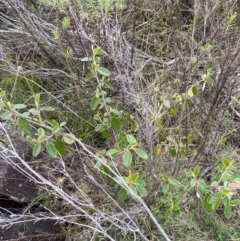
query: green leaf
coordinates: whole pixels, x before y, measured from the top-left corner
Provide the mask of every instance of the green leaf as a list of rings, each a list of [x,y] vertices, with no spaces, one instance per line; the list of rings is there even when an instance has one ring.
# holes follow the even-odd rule
[[[228,159],[224,158],[223,157],[222,162],[226,167],[230,165],[230,163]]]
[[[178,113],[179,111],[180,110],[176,107],[174,107],[171,111],[171,116],[175,117]]]
[[[169,198],[165,196],[161,196],[158,200],[162,203],[168,203],[169,202]]]
[[[134,182],[136,182],[139,177],[139,173],[135,173],[133,174],[129,177],[129,181]]]
[[[203,200],[203,206],[205,209],[205,210],[209,211],[213,211],[213,208],[211,203],[209,203],[209,201],[211,197],[211,196],[208,192],[208,195],[207,193]]]
[[[21,114],[21,118],[22,117],[26,118],[30,116],[30,113],[29,112],[25,112]]]
[[[91,73],[90,73],[86,74],[86,75],[84,79],[86,82],[90,81],[92,78],[93,77]]]
[[[94,114],[94,119],[100,121],[101,119],[99,115],[97,113],[95,116]]]
[[[70,145],[74,143],[74,140],[73,140],[69,138],[64,136],[62,139],[63,139],[63,142]]]
[[[213,181],[211,184],[212,187],[214,187],[219,183],[217,181]]]
[[[91,110],[95,110],[100,103],[101,103],[101,99],[97,97],[93,97],[90,103],[90,106]]]
[[[162,175],[162,179],[167,182],[170,180],[170,177],[166,176],[167,175]]]
[[[104,84],[108,89],[113,90],[114,90],[114,88],[112,84],[108,81],[105,81]]]
[[[135,185],[133,185],[130,187],[135,194],[138,195],[138,193],[137,189]],[[134,197],[134,195],[131,196]]]
[[[93,51],[93,55],[96,56],[100,56],[104,54],[103,50],[102,50],[99,48],[94,48]]]
[[[23,109],[27,107],[25,104],[16,104],[12,107],[16,110],[19,109]]]
[[[134,149],[134,150],[139,157],[145,159],[149,158],[148,157],[147,153],[141,149],[138,148]]]
[[[124,146],[128,145],[127,144],[126,134],[123,132],[121,132],[118,137],[118,141],[119,145]]]
[[[197,168],[196,166],[193,172],[196,178],[199,174],[200,172],[200,169],[198,165]]]
[[[46,144],[46,148],[47,152],[51,157],[56,158],[58,153],[56,148],[52,142],[47,141]]]
[[[11,103],[9,102],[3,101],[2,106],[5,108],[10,109],[11,107]]]
[[[169,209],[165,214],[165,218],[169,219],[170,217],[171,219],[174,214],[172,209]]]
[[[230,201],[227,196],[226,198],[225,196],[224,200],[223,204],[224,202],[224,214],[227,219],[230,219],[232,216],[232,210],[230,206]]]
[[[111,126],[114,131],[120,131],[121,127],[121,123],[117,118],[113,117],[111,119]]]
[[[209,87],[211,85],[213,81],[211,77],[211,76],[208,75],[206,78],[205,82],[206,82]]]
[[[45,137],[45,130],[42,128],[38,128],[38,134],[42,136],[43,137]]]
[[[55,111],[55,108],[54,108],[50,106],[43,106],[42,108],[41,106],[41,111]]]
[[[218,208],[220,204],[222,196],[222,193],[217,193],[211,200],[213,211],[216,211]]]
[[[38,143],[34,146],[33,151],[32,153],[33,157],[37,157],[40,153],[42,148],[42,145],[39,143]]]
[[[184,189],[185,192],[188,192],[191,188],[190,182],[189,182],[185,184]]]
[[[17,125],[15,124],[11,124],[9,132],[11,136],[13,134],[15,130]]]
[[[97,126],[95,128],[95,132],[97,132],[101,130],[103,126],[102,124],[97,124]]]
[[[103,167],[103,172],[108,175],[111,173],[108,167],[106,166]]]
[[[172,150],[171,148],[170,153],[172,157],[176,157],[177,156],[177,152],[175,148],[173,149]]]
[[[189,88],[188,92],[188,96],[191,98],[192,98],[194,94],[193,93],[192,88]]]
[[[54,134],[61,132],[63,129],[59,126],[55,126],[52,131],[53,135]]]
[[[39,106],[40,100],[40,94],[36,94],[35,99],[35,105],[38,106]]]
[[[135,186],[137,190],[137,191],[141,197],[146,197],[148,195],[147,191],[145,187],[136,183]]]
[[[208,185],[207,185],[205,180],[203,179],[199,179],[198,181],[198,185],[201,190],[204,191],[208,191],[209,190]]]
[[[128,192],[126,189],[123,188],[122,187],[118,193],[118,199],[121,201],[123,201],[127,198]]]
[[[137,143],[137,142],[133,135],[129,134],[127,134],[127,140],[130,145],[136,145]]]
[[[167,184],[164,184],[162,187],[162,191],[165,196],[169,191],[170,189],[170,186],[167,182]]]
[[[139,178],[136,180],[136,184],[144,186],[146,186],[146,183],[144,179],[143,178]]]
[[[174,205],[172,208],[173,211],[179,211],[180,209],[181,208],[177,205]]]
[[[80,61],[87,62],[87,61],[91,61],[93,59],[90,57],[85,57],[81,59],[80,60]]]
[[[197,189],[196,195],[199,199],[203,194],[203,192],[201,188],[200,190],[199,186]]]
[[[240,199],[232,199],[234,200],[230,200],[230,206],[236,206],[240,205]]]
[[[178,181],[174,179],[169,179],[169,183],[173,185],[173,186],[180,187],[181,185],[182,184]]]
[[[233,181],[234,182],[238,184],[240,184],[240,177],[236,177],[238,178],[234,178]]]
[[[107,130],[103,130],[102,133],[102,137],[106,139],[107,141],[110,137],[110,135],[109,130],[105,129]]]
[[[110,76],[111,75],[110,71],[103,67],[98,67],[97,70],[98,73],[104,76]]]
[[[59,153],[60,155],[64,155],[65,151],[65,145],[63,141],[59,139],[57,139],[54,144],[55,146],[55,147]]]
[[[56,127],[54,126],[59,126],[59,124],[56,120],[52,119],[53,120],[49,120],[48,122],[51,126]]]
[[[232,216],[232,210],[230,206],[225,206],[224,209],[224,214],[227,219],[230,219]]]
[[[98,168],[100,168],[102,166],[102,162],[100,160],[96,160],[96,162],[95,166]]]
[[[197,87],[196,86],[192,86],[192,92],[195,97],[198,93]]]
[[[27,111],[33,115],[38,115],[38,112],[36,108],[32,108]]]
[[[182,154],[184,157],[186,152],[184,147],[182,146],[180,149],[181,156]]]
[[[124,165],[128,167],[130,167],[132,163],[132,155],[130,151],[128,149],[124,154],[123,159]]]
[[[0,98],[3,98],[5,95],[5,91],[0,91]]]
[[[195,179],[191,179],[190,184],[191,188],[195,187],[196,183],[197,185],[197,180]]]
[[[66,124],[66,122],[61,122],[60,125],[62,127],[64,127]]]
[[[32,128],[29,122],[26,118],[20,117],[19,117],[18,121],[20,130],[24,132],[26,134],[31,135],[32,133]]]
[[[7,111],[3,113],[1,117],[2,117],[3,120],[8,120],[12,117],[12,113],[9,111]]]
[[[115,149],[111,149],[107,151],[106,154],[106,155],[110,156],[114,156],[115,154],[119,153],[119,151]]]

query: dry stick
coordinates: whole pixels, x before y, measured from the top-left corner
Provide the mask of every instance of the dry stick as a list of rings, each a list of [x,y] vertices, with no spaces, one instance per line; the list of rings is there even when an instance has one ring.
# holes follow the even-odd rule
[[[141,197],[139,197],[136,193],[132,191],[133,190],[127,187],[129,186],[126,186],[131,194],[132,195],[140,202],[147,212],[152,220],[155,224],[164,237],[165,237],[166,241],[171,241],[161,226],[153,215],[152,213],[146,204]],[[73,135],[72,134],[68,135],[67,133],[68,137],[69,137],[77,143],[88,153],[101,162],[103,161],[97,156],[86,148],[84,144],[77,138]],[[113,169],[109,168],[110,171],[116,176],[118,176],[116,172]],[[125,182],[124,184],[126,185]]]
[[[161,226],[153,215],[151,211],[146,204],[143,199],[136,194],[127,184],[121,175],[120,177],[109,165],[108,168],[111,172],[116,177],[120,178],[123,184],[124,188],[126,188],[132,196],[138,200],[142,205],[145,209],[154,223],[158,229],[162,234],[165,237],[166,241],[171,241]],[[86,145],[79,140],[75,135],[66,133],[62,133],[61,135],[67,137],[71,139],[81,146],[83,149],[85,151],[97,160],[104,164],[100,158],[86,147]],[[35,176],[44,183],[51,187],[55,190],[56,186],[44,178],[35,171],[25,162],[17,155],[17,157],[28,169],[32,171]],[[51,127],[46,125],[42,123],[40,124],[34,121],[30,120],[27,120],[31,123],[42,127],[51,131],[53,130]],[[76,204],[67,196],[62,193],[63,191],[57,187],[58,192],[62,194],[69,202],[76,208]],[[12,148],[16,154],[17,154],[14,147],[11,142],[10,138],[6,132],[5,133],[9,140]],[[94,148],[89,147],[93,150]],[[84,212],[83,210],[80,211]]]

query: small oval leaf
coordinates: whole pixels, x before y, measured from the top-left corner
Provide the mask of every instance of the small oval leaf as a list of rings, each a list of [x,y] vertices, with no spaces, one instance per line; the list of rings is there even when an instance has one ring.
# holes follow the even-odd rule
[[[137,142],[133,135],[129,134],[127,134],[127,140],[130,145],[134,145],[138,143]]]
[[[107,151],[106,154],[106,155],[111,156],[115,155],[115,154],[119,153],[119,151],[115,149],[111,149]]]
[[[105,129],[107,130],[103,130],[102,133],[102,137],[108,140],[110,137],[110,135],[109,130]]]
[[[90,106],[91,110],[95,110],[100,103],[101,103],[101,99],[97,97],[93,97],[90,103]]]
[[[40,102],[40,94],[36,94],[35,99],[35,105],[38,106]]]
[[[176,149],[172,149],[170,152],[170,153],[172,157],[176,157],[177,153]]]
[[[65,143],[70,145],[74,143],[74,140],[73,140],[69,138],[64,136],[63,139],[63,140]]]
[[[65,146],[63,141],[59,139],[58,138],[55,142],[55,144],[54,144],[57,150],[60,154],[60,155],[64,155],[65,151]]]
[[[110,71],[103,67],[98,67],[97,70],[98,73],[104,76],[110,76],[111,75]]]
[[[33,115],[38,115],[38,113],[37,109],[33,108],[32,108],[27,111]]]
[[[31,135],[32,133],[32,128],[29,122],[26,118],[20,117],[19,118],[18,123],[19,121],[19,126],[20,130],[24,132],[26,134]]]
[[[23,109],[27,107],[25,104],[16,104],[12,107],[16,110],[19,109]]]
[[[2,117],[3,120],[8,120],[12,117],[12,113],[9,111],[7,111],[3,113],[1,117]]]
[[[54,108],[50,106],[43,106],[42,108],[41,106],[41,111],[55,111],[55,108]]]
[[[192,92],[195,97],[198,93],[197,87],[195,86],[192,87]]]
[[[118,194],[118,199],[121,201],[123,201],[127,198],[128,192],[126,189],[122,188],[121,188]]]
[[[135,173],[131,175],[129,179],[131,182],[136,182],[139,177],[139,173]]]
[[[130,151],[128,149],[124,154],[123,159],[124,165],[128,167],[130,167],[132,163],[132,155]]]
[[[117,118],[113,117],[111,119],[111,126],[114,131],[120,131],[121,127],[121,123]]]
[[[141,149],[137,148],[135,150],[136,153],[140,158],[147,159],[148,157],[147,153]]]
[[[51,157],[56,158],[58,153],[57,149],[56,148],[53,143],[47,141],[46,144],[46,148],[47,152]]]
[[[42,148],[42,145],[39,143],[38,143],[34,146],[33,150],[32,155],[33,153],[33,157],[37,157],[40,153]]]

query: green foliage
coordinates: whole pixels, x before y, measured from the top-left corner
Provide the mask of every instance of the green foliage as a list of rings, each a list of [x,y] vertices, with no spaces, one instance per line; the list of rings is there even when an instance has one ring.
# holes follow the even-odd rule
[[[235,188],[228,185],[231,183],[236,183],[239,181],[237,175],[237,169],[233,162],[223,157],[222,163],[216,167],[216,172],[211,183],[207,184],[205,180],[200,177],[200,167],[196,166],[192,172],[186,173],[186,176],[191,178],[184,184],[168,176],[164,175],[162,177],[165,183],[162,188],[163,196],[159,198],[159,202],[164,204],[163,205],[166,209],[165,216],[169,217],[175,214],[179,214],[181,209],[181,205],[185,197],[189,194],[194,190],[195,194],[198,199],[202,199],[203,206],[206,211],[214,212],[219,209],[222,204],[224,207],[224,214],[227,219],[231,218],[233,214],[232,207],[240,204],[240,199],[231,200],[237,193]]]
[[[62,21],[62,27],[65,28],[69,28],[70,24],[70,18],[65,16]]]
[[[55,120],[51,120],[47,122],[51,125],[51,133],[47,134],[48,129],[43,122],[41,115],[41,111],[50,111],[50,112],[55,110],[55,108],[48,106],[40,106],[40,94],[36,94],[34,99],[35,103],[35,108],[31,108],[25,112],[21,113],[19,111],[27,108],[26,104],[17,104],[13,105],[9,102],[3,101],[3,107],[9,110],[5,111],[7,112],[3,112],[2,116],[1,116],[3,120],[8,120],[11,118],[17,120],[18,126],[22,133],[28,136],[27,138],[33,145],[34,143],[32,155],[36,158],[41,152],[45,145],[47,153],[53,158],[55,158],[59,155],[63,155],[65,152],[65,143],[70,144],[72,143],[66,138],[62,140],[56,138],[55,145],[49,140],[58,135],[63,131],[63,127],[65,126],[66,122],[59,123]],[[33,134],[32,125],[40,126],[38,129],[37,137]],[[38,120],[35,120],[37,116]],[[44,129],[47,128],[47,130]]]
[[[91,58],[87,57],[81,59],[81,61],[91,61],[89,77],[85,78],[86,81],[89,81],[93,78],[97,80],[98,85],[95,91],[95,96],[91,99],[90,106],[91,110],[98,111],[94,116],[94,118],[98,123],[95,128],[96,132],[101,132],[103,137],[107,139],[111,138],[111,132],[114,132],[114,135],[120,136],[115,141],[114,146],[117,148],[109,149],[105,154],[112,157],[115,156],[122,156],[123,163],[126,167],[130,169],[134,169],[133,156],[134,152],[140,159],[147,159],[148,157],[147,153],[143,150],[137,147],[138,145],[137,141],[133,135],[131,134],[120,133],[124,128],[127,124],[131,123],[131,118],[128,114],[118,110],[118,109],[111,106],[111,98],[107,97],[107,92],[103,89],[108,89],[113,90],[113,87],[108,80],[107,77],[109,77],[111,73],[105,68],[100,66],[101,59],[100,57],[105,53],[99,48],[93,48],[92,51],[93,54]],[[125,182],[126,182],[135,194],[142,196],[147,196],[147,192],[145,187],[146,183],[143,178],[139,178],[139,173],[137,173],[128,177],[124,177]],[[121,180],[117,182],[122,186],[118,194],[119,200],[124,201],[129,194],[129,192],[124,186]],[[123,138],[127,140],[126,146],[121,149],[121,143],[123,142]],[[100,116],[100,110],[104,112]]]
[[[127,177],[124,177],[124,179],[134,193],[140,196],[145,197],[147,196],[146,183],[143,178],[139,177],[139,173],[133,173],[135,174],[131,174]],[[127,197],[129,195],[129,191],[122,187],[118,193],[118,197],[120,201],[124,201]],[[121,180],[119,181],[118,179],[118,182],[120,185],[123,184]],[[134,199],[134,196],[133,197]]]
[[[84,193],[74,193],[74,197],[78,195],[85,200],[90,199],[97,209],[109,213],[119,212],[115,205],[101,197],[103,189],[114,200],[127,201],[127,205],[123,207],[124,212],[134,212],[135,202],[140,197],[144,197],[159,223],[164,222],[167,233],[171,234],[173,240],[222,240],[239,239],[236,211],[240,204],[239,193],[239,167],[233,160],[237,159],[236,151],[239,141],[238,129],[239,119],[238,110],[239,100],[237,76],[239,72],[239,48],[238,33],[239,13],[235,1],[200,1],[196,4],[189,0],[173,1],[151,1],[151,7],[149,1],[101,0],[56,0],[50,1],[40,0],[26,9],[33,9],[37,6],[34,12],[45,27],[41,28],[41,35],[37,36],[38,30],[33,23],[24,29],[24,34],[17,41],[8,37],[8,32],[4,32],[3,43],[1,88],[5,90],[0,93],[3,109],[1,116],[2,120],[11,123],[10,134],[14,133],[17,126],[21,133],[21,137],[33,147],[32,155],[39,158],[43,155],[53,162],[60,157],[67,165],[76,182],[75,187]],[[159,230],[155,229],[148,215],[139,212],[138,217],[139,230],[150,240],[162,240]],[[83,168],[102,190],[94,189],[87,183],[82,186],[82,172]],[[106,239],[100,235],[81,229],[89,234],[78,240]],[[125,229],[120,239],[125,240],[139,239]],[[81,140],[92,155],[88,156],[76,140]],[[9,17],[21,26],[15,18],[17,12],[12,13],[8,7]],[[65,176],[57,180],[59,186],[63,187]],[[121,97],[115,86],[121,85]],[[92,216],[96,217],[92,210],[87,210]],[[95,200],[105,200],[96,203]],[[65,213],[75,213],[71,210]],[[111,229],[108,234],[114,233]]]

